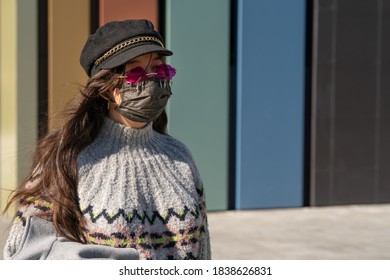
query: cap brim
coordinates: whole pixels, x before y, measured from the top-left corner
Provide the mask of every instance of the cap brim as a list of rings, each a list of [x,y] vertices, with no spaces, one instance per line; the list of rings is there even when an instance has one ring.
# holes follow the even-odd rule
[[[110,69],[124,64],[128,61],[142,55],[155,52],[161,54],[165,56],[171,56],[173,53],[169,50],[162,47],[158,45],[152,44],[140,44],[142,45],[134,46],[131,48],[125,49],[108,58],[101,63],[97,66],[93,66],[91,70],[91,76],[95,75],[99,71],[103,69]]]

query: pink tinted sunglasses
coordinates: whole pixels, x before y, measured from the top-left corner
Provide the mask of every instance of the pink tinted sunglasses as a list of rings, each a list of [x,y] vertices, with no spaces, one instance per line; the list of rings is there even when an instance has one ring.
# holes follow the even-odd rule
[[[154,68],[152,73],[147,73],[143,68],[139,66],[129,70],[129,71],[124,74],[123,78],[129,83],[136,83],[144,81],[151,77],[155,79],[162,80],[170,80],[174,77],[176,73],[176,69],[171,66],[168,64],[160,64]]]

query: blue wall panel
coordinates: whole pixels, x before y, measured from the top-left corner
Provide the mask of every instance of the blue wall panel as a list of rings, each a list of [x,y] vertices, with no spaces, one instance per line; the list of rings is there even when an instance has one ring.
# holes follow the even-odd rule
[[[247,209],[302,206],[303,202],[304,108],[305,16],[305,0],[238,0],[237,57],[237,123],[236,206],[239,209]]]

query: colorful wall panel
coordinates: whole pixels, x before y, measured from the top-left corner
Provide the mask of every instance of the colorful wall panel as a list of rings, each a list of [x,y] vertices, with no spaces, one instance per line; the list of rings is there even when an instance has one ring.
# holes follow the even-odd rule
[[[59,120],[54,118],[58,112],[61,112],[64,108],[79,92],[80,85],[84,85],[87,79],[87,77],[79,63],[79,59],[81,51],[89,34],[89,0],[74,0],[62,1],[48,0],[48,98],[49,128],[55,127]]]
[[[245,209],[303,206],[304,131],[304,95],[305,23],[305,0],[237,0],[237,92],[236,177],[236,209]]]
[[[228,209],[228,130],[229,70],[230,16],[230,2],[225,0],[197,0],[166,0],[166,39],[167,45],[175,54],[167,60],[178,70],[173,82],[173,94],[171,98],[168,113],[170,134],[183,141],[191,150],[199,168],[206,190],[208,209],[213,210]]]
[[[135,0],[99,0],[99,20],[100,26],[107,22],[119,20],[132,19],[149,19],[158,30],[158,0],[141,0],[143,1]]]
[[[390,129],[390,79],[390,2],[357,0],[353,1],[331,0],[320,0],[314,2],[313,82],[312,97],[313,103],[312,107],[311,164],[310,204],[315,206],[351,204],[386,203],[390,202]]]
[[[11,190],[15,189],[25,177],[33,150],[37,135],[37,29],[37,0],[0,0],[0,7],[0,212],[5,205]]]

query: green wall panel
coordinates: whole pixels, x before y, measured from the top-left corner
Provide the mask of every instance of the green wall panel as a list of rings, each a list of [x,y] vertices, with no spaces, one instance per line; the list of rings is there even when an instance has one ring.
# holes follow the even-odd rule
[[[167,47],[173,51],[174,55],[167,60],[178,70],[173,82],[173,94],[168,108],[169,128],[169,133],[184,142],[190,149],[198,166],[206,188],[207,206],[209,210],[225,210],[228,206],[228,108],[229,86],[228,79],[229,75],[230,9],[230,1],[222,0],[166,0],[166,27],[165,34]]]

